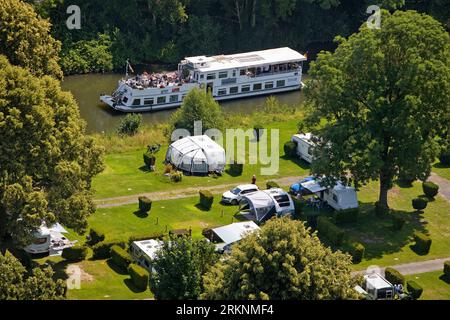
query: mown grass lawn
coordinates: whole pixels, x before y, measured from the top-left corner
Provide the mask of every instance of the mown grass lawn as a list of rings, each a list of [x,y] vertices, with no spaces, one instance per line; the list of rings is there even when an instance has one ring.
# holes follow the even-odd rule
[[[433,166],[431,170],[440,176],[448,180],[450,180],[450,167],[444,165],[439,162],[436,162]]]
[[[265,127],[268,129],[279,129],[279,169],[277,173],[269,176],[261,176],[260,168],[269,167],[269,165],[260,163],[244,165],[244,169],[242,175],[238,176],[233,176],[226,172],[219,178],[196,176],[183,176],[183,180],[178,183],[172,183],[163,173],[165,167],[163,163],[168,145],[163,145],[161,149],[156,156],[156,172],[149,172],[144,168],[143,157],[144,149],[106,155],[106,169],[93,180],[93,187],[96,199],[119,196],[123,196],[147,192],[180,189],[191,187],[197,187],[208,186],[232,183],[249,183],[253,174],[257,175],[259,181],[288,176],[300,176],[309,173],[309,166],[302,161],[289,159],[284,156],[283,144],[287,141],[289,141],[292,135],[297,132],[297,121],[290,121],[273,123]]]
[[[413,280],[423,287],[424,290],[420,300],[450,300],[450,279],[445,279],[442,271],[437,271],[435,272],[424,273],[412,275],[405,276],[407,280]]]

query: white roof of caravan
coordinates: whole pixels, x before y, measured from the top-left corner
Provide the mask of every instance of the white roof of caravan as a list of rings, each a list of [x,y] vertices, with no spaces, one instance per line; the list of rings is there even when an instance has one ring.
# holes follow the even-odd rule
[[[374,273],[373,274],[365,275],[364,277],[367,283],[371,283],[369,284],[376,289],[380,289],[392,287],[392,284],[389,282],[384,278],[378,274]]]
[[[198,70],[202,72],[222,70],[235,68],[256,66],[268,64],[286,63],[306,60],[306,57],[294,50],[287,47],[282,47],[280,48],[270,49],[236,54],[209,56],[203,56],[185,57],[186,60],[194,64],[207,63],[207,65],[203,67],[199,67]]]
[[[161,248],[162,244],[162,242],[157,240],[151,239],[147,240],[137,241],[135,241],[132,243],[144,252],[150,259],[154,259],[156,255],[156,252]]]
[[[224,243],[227,244],[233,243],[240,240],[246,236],[247,234],[260,229],[258,225],[252,221],[246,221],[244,222],[240,222],[234,223],[224,226],[213,229],[212,230],[217,236],[221,238]]]
[[[301,186],[309,190],[314,193],[329,189],[327,186],[322,186],[320,185],[320,181],[321,180],[317,179],[316,180],[306,181],[308,182],[301,183]],[[343,185],[339,180],[333,188],[333,190],[337,191],[341,191],[354,190],[354,188],[350,186],[347,186]]]
[[[313,136],[312,133],[304,133],[306,134],[300,133],[302,134],[296,134],[291,137],[296,138],[302,140],[310,144],[314,144],[311,140]]]

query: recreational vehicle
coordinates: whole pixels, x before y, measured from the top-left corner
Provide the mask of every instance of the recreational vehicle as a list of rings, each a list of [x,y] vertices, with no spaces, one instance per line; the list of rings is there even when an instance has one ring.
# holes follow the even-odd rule
[[[152,261],[155,259],[157,251],[162,247],[162,241],[152,239],[147,240],[137,241],[132,242],[130,248],[130,252],[133,258],[137,264],[143,267],[149,271],[149,272],[153,272],[154,270],[152,266]]]
[[[296,152],[299,157],[309,163],[311,163],[314,159],[313,155],[313,151],[315,144],[315,138],[311,133],[307,133],[305,134],[296,134],[292,136],[291,141],[295,143],[297,147],[296,148]]]
[[[62,254],[63,249],[71,247],[77,243],[77,241],[71,241],[66,238],[63,234],[69,233],[58,223],[55,224],[48,228],[44,222],[34,235],[34,242],[24,248],[25,251],[32,254],[36,254],[49,253],[50,256],[57,256]]]
[[[364,280],[362,288],[359,292],[366,296],[369,300],[390,300],[394,299],[395,295],[395,289],[393,285],[382,276],[376,273],[372,273],[364,276]]]

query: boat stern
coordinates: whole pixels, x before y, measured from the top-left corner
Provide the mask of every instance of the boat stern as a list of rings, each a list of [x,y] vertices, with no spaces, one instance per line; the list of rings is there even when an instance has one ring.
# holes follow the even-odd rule
[[[113,100],[112,96],[108,95],[106,95],[102,94],[101,96],[100,94],[100,101],[104,103],[113,108],[115,108],[115,102]]]

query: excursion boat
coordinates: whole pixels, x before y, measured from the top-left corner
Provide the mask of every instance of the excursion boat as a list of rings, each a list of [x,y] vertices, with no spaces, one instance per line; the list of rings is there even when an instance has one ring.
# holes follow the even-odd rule
[[[128,77],[128,69],[133,70],[127,61],[127,77],[119,81],[118,88],[110,95],[101,95],[100,100],[116,110],[124,112],[140,112],[166,109],[180,106],[187,93],[194,88],[198,88],[209,91],[216,100],[220,101],[224,100],[290,91],[299,89],[303,86],[302,79],[302,66],[307,57],[287,47],[278,48],[230,55],[202,56],[187,57],[178,64],[178,71],[151,74],[145,73],[132,77]]]

